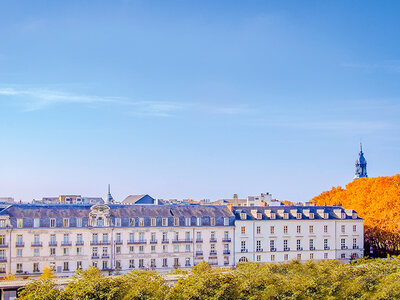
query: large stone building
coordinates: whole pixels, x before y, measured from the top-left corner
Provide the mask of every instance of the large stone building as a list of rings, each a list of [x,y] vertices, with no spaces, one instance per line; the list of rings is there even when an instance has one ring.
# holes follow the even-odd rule
[[[339,259],[344,260],[363,256],[363,222],[354,211],[345,210],[339,207],[296,206],[271,207],[267,206],[239,207],[216,205],[162,205],[146,204],[142,205],[102,204],[88,205],[82,204],[11,204],[0,208],[0,273],[22,275],[38,275],[45,266],[54,268],[58,276],[71,276],[77,269],[95,266],[107,273],[124,272],[134,269],[154,269],[161,272],[169,271],[174,268],[188,268],[204,260],[213,266],[231,267],[241,261],[280,262],[295,259],[303,260],[314,259]]]
[[[346,260],[363,257],[363,219],[359,218],[354,210],[346,210],[341,207],[315,206],[300,206],[262,207],[237,207],[233,209],[236,218],[235,225],[235,263],[248,261],[261,262],[282,262],[296,259],[301,260],[315,259],[320,260],[333,259]]]
[[[101,204],[91,205],[57,204],[53,205],[33,204],[13,204],[0,211],[0,273],[25,274],[39,274],[44,266],[52,267],[59,276],[70,276],[78,269],[93,266],[105,271],[119,271],[123,272],[136,268],[146,268],[167,271],[178,267],[185,268],[204,260],[212,265],[225,266],[234,266],[233,249],[234,215],[227,207],[209,206],[161,205],[133,205]]]

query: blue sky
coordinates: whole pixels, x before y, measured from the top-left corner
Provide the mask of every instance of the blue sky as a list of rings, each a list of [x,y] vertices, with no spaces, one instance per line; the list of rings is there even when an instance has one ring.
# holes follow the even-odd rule
[[[397,174],[400,162],[400,22],[398,17],[399,1],[41,1],[1,1],[0,9],[0,195],[24,200],[68,193],[104,197],[109,182],[117,201],[130,194],[148,193],[158,198],[228,198],[234,193],[244,196],[270,192],[279,199],[306,201],[332,186],[343,185],[352,180],[360,140],[363,141],[369,176],[384,176]]]

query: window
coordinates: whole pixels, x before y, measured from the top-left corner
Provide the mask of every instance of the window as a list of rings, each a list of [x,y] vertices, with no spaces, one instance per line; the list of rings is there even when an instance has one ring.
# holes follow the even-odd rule
[[[186,258],[185,262],[185,266],[187,267],[191,266],[190,259],[191,258]]]
[[[328,213],[324,213],[324,219],[328,219],[329,218],[329,214]]]
[[[153,242],[156,242],[156,233],[155,232],[151,232],[151,240],[149,241]]]
[[[174,252],[179,252],[179,245],[174,245]]]
[[[15,242],[19,245],[23,245],[23,236],[21,235],[17,235],[17,242]]]
[[[168,240],[167,236],[167,232],[163,232],[162,239],[163,242],[167,242]]]
[[[17,249],[17,257],[22,257],[23,255],[22,249]]]
[[[174,258],[174,267],[179,267],[180,266],[179,262],[179,258]]]
[[[69,227],[69,218],[64,218],[63,221],[63,227]]]
[[[297,233],[301,233],[301,226],[299,225],[297,225]]]
[[[144,251],[144,246],[142,245],[140,246],[139,247],[139,253],[143,253]]]
[[[116,248],[116,254],[121,254],[121,248],[122,247],[118,246]],[[154,247],[155,249],[155,246],[151,246]]]
[[[76,250],[76,254],[78,255],[82,255],[82,247],[77,247]]]
[[[139,268],[143,268],[144,266],[144,259],[139,259]]]
[[[56,248],[50,248],[50,256],[55,256],[56,254]]]
[[[241,226],[241,234],[245,234],[246,233],[246,229],[245,226]]]
[[[261,226],[257,226],[256,228],[256,232],[257,234],[261,234]]]
[[[156,267],[156,263],[155,259],[151,259],[150,262],[150,267],[155,268]]]
[[[314,227],[315,226],[311,225],[309,227],[309,233],[314,233]]]
[[[130,246],[129,249],[129,253],[134,253],[134,246]]]
[[[275,261],[275,255],[271,255],[271,261]]]
[[[296,242],[297,250],[297,251],[301,251],[302,249],[301,244],[301,240],[299,239],[298,238]]]
[[[288,232],[288,226],[285,225],[284,228],[284,233],[287,234]]]
[[[202,237],[201,232],[196,232],[196,240],[201,242],[202,241]]]
[[[274,234],[275,232],[275,227],[274,226],[270,226],[270,234]]]
[[[102,252],[103,257],[107,257],[108,255],[108,247],[103,247]]]
[[[69,244],[69,234],[64,234],[63,236],[63,240],[64,244]]]
[[[5,245],[5,235],[0,235],[0,245]]]
[[[5,228],[6,223],[4,219],[0,219],[0,228]]]
[[[56,219],[52,218],[51,220],[50,218],[50,227],[54,228],[55,226],[56,228]]]
[[[211,226],[215,226],[215,218],[210,218],[210,224]]]
[[[3,259],[4,261],[5,257],[5,250],[1,249],[0,252],[0,259]]]
[[[35,234],[34,237],[34,245],[40,245],[39,235],[37,234]]]
[[[289,219],[289,214],[288,213],[284,213],[284,219]]]
[[[82,218],[77,218],[76,221],[76,227],[82,227]]]
[[[163,252],[168,252],[168,245],[163,245]]]
[[[179,226],[179,218],[174,218],[174,226]]]
[[[33,263],[33,272],[39,272],[39,263]]]
[[[98,248],[97,247],[93,247],[92,250],[92,256],[94,257],[98,257]]]
[[[185,251],[188,252],[192,251],[191,250],[191,247],[189,243],[188,245],[187,243]]]
[[[129,240],[132,244],[134,241],[134,233],[130,233],[129,236]]]
[[[309,246],[310,250],[315,250],[314,247],[314,241],[315,240],[311,239],[309,241]]]
[[[198,217],[197,220],[197,226],[202,226],[202,222],[200,217]]]
[[[103,234],[103,243],[108,243],[108,234]]]
[[[23,219],[17,219],[17,228],[22,228],[23,226]]]
[[[139,232],[139,240],[140,242],[144,242],[144,232]]]
[[[134,225],[135,227],[135,218],[129,218],[129,226],[133,227]]]
[[[69,271],[69,262],[64,262],[63,267],[63,271]]]
[[[36,218],[34,220],[34,226],[35,228],[40,227],[40,219]]]
[[[329,250],[328,241],[328,239],[324,239],[324,250]]]
[[[313,260],[314,258],[314,253],[310,253],[310,260]]]
[[[341,225],[341,232],[344,233],[345,233],[345,225]]]
[[[275,246],[275,241],[274,240],[270,240],[270,251],[276,251]]]
[[[301,219],[302,217],[302,213],[297,213],[297,219]]]
[[[215,231],[212,231],[211,234],[210,239],[214,241],[215,239],[216,241],[215,235]]]
[[[93,234],[92,235],[92,242],[94,243],[98,243],[98,235],[99,234],[95,233]]]
[[[246,213],[240,213],[240,219],[245,220],[246,218]]]
[[[275,213],[271,213],[270,215],[270,219],[276,219],[276,214]]]
[[[77,267],[75,268],[79,269],[82,269],[82,261],[77,261]]]
[[[63,254],[64,256],[68,256],[69,254],[69,248],[63,248]]]
[[[246,252],[246,241],[241,241],[241,252]]]
[[[115,226],[117,227],[121,227],[121,218],[115,218]]]
[[[121,233],[117,233],[116,236],[116,241],[117,243],[121,243],[122,242],[121,237]]]
[[[167,226],[168,222],[167,223],[167,218],[162,218],[162,226]]]
[[[179,232],[175,232],[174,235],[174,241],[179,241]]]
[[[284,254],[284,260],[287,261],[288,259],[288,254]]]
[[[341,259],[345,259],[346,257],[345,258],[345,253],[342,253],[341,255]]]
[[[151,218],[151,226],[156,226],[156,218]]]
[[[297,254],[297,260],[301,260],[301,254]]]
[[[310,213],[309,216],[310,219],[314,219],[314,213]]]
[[[185,218],[185,226],[191,226],[191,219],[189,218]]]
[[[283,241],[284,247],[284,251],[289,251],[290,249],[288,247],[288,240],[286,239],[284,240]]]
[[[167,260],[167,258],[163,258],[162,261],[162,267],[168,267]]]
[[[142,227],[144,226],[144,218],[139,218],[139,226]]]
[[[103,263],[103,270],[107,270],[108,268],[108,261],[103,261],[102,265]]]
[[[357,225],[353,225],[353,232],[356,232],[357,230]]]
[[[224,218],[224,226],[229,226],[229,218]]]
[[[328,259],[328,253],[324,253],[324,259]]]
[[[256,261],[259,262],[261,261],[261,255],[257,255],[256,257]]]
[[[324,225],[324,233],[327,233],[328,231],[328,225]]]
[[[256,242],[256,250],[257,252],[261,252],[262,251],[261,246],[261,242],[262,241],[258,240]]]
[[[357,247],[357,239],[355,238],[353,238],[353,249],[356,249]]]
[[[130,259],[129,262],[129,268],[131,269],[135,268],[134,259]]]
[[[191,240],[190,236],[190,232],[188,231],[186,232],[185,233],[185,239],[186,241],[190,241]]]

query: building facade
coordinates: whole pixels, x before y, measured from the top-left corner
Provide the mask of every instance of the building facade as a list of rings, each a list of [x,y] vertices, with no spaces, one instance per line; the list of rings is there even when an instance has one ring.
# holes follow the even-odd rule
[[[106,272],[124,272],[134,269],[152,269],[162,272],[169,271],[174,268],[188,268],[204,260],[214,266],[234,266],[233,251],[234,215],[226,207],[206,206],[135,205],[98,204],[94,205],[60,205],[16,204],[3,209],[0,214],[0,273],[23,275],[39,275],[44,266],[53,268],[58,276],[71,276],[77,269],[95,266]]]
[[[296,259],[301,260],[316,259],[314,260],[333,259],[346,260],[363,256],[363,220],[358,217],[356,212],[338,207],[296,206],[273,207],[265,206],[255,207],[208,205],[147,205],[97,204],[93,205],[77,204],[11,204],[1,208],[0,215],[0,274],[14,274],[22,276],[39,275],[44,267],[52,267],[58,276],[70,276],[78,269],[94,266],[108,274],[136,269],[153,269],[163,273],[176,268],[189,268],[204,260],[213,266],[231,267],[240,262],[250,261],[259,262],[282,262]]]
[[[293,260],[308,260],[312,259],[319,260],[335,259],[344,261],[363,256],[363,219],[359,218],[354,210],[346,210],[341,207],[313,206],[285,206],[283,207],[234,207],[233,211],[236,217],[235,226],[235,264],[242,262],[281,262]]]

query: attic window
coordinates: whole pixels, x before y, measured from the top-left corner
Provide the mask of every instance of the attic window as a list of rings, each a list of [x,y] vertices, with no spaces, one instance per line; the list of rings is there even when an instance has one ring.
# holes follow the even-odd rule
[[[297,219],[301,219],[302,218],[302,214],[301,213],[297,213]]]
[[[129,221],[130,226],[135,226],[135,219],[134,218],[130,218]]]
[[[289,214],[288,213],[284,213],[284,219],[289,219]]]
[[[270,219],[276,219],[276,215],[273,211],[270,215]]]
[[[261,213],[257,213],[257,219],[260,219],[258,220],[262,219],[262,214]]]
[[[329,214],[328,213],[324,213],[324,219],[328,219],[329,218]]]
[[[314,219],[314,213],[310,213],[309,216],[310,219]]]
[[[6,220],[2,219],[0,221],[0,228],[5,228],[5,221]]]
[[[151,226],[156,226],[156,218],[151,218]]]
[[[342,213],[341,216],[342,219],[345,219],[346,218],[346,214],[344,213]]]
[[[197,226],[202,226],[201,218],[199,216],[197,219]]]
[[[353,219],[357,219],[357,213],[353,212],[352,217]]]
[[[179,218],[174,218],[174,226],[179,226]]]
[[[245,220],[246,218],[246,213],[240,213],[240,219]]]
[[[167,218],[162,218],[162,226],[167,226],[168,222],[167,223]]]
[[[215,226],[215,218],[213,217],[211,218],[210,219],[210,224],[211,226]]]

